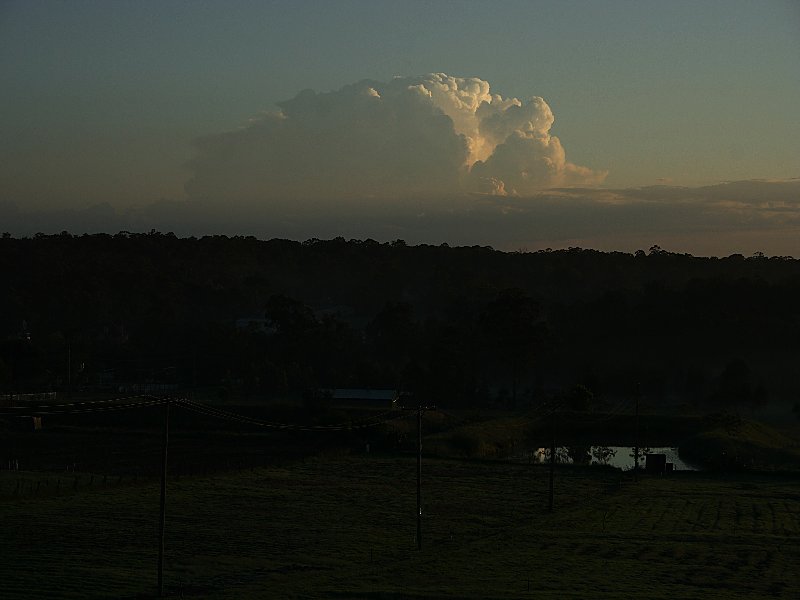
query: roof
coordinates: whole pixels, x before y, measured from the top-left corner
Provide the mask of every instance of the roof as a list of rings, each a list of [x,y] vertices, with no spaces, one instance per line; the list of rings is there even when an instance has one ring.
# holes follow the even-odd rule
[[[342,400],[368,400],[393,401],[398,397],[398,393],[394,390],[384,389],[335,389],[331,391],[333,399]]]

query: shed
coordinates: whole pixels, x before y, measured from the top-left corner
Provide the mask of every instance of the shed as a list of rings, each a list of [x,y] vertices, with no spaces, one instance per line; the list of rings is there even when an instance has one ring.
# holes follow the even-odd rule
[[[646,453],[645,472],[651,474],[657,474],[661,475],[665,473],[666,469],[667,459],[666,454],[662,453]]]
[[[388,410],[395,408],[399,395],[397,391],[388,389],[334,389],[329,391],[331,399],[335,404],[343,406],[363,408],[380,408]]]

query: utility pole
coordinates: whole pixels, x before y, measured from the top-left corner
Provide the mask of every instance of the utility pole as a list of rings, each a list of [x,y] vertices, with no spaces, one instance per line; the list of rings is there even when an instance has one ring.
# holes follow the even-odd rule
[[[409,407],[403,406],[401,410],[415,410],[417,413],[417,431],[418,435],[417,454],[417,532],[416,537],[418,550],[422,551],[422,491],[421,487],[422,475],[422,417],[425,410],[435,410],[436,406],[423,406],[421,400],[419,400],[416,407]]]
[[[422,467],[422,406],[420,402],[417,412],[418,436],[417,471],[417,549],[422,550],[422,502],[421,489]]]
[[[639,412],[640,390],[639,384],[637,382],[635,393],[635,431],[634,464],[634,481],[638,483],[639,455]]]
[[[192,351],[192,399],[194,399],[196,391],[197,383],[197,375],[196,346]]]
[[[168,456],[169,422],[170,401],[167,397],[164,406],[164,425],[163,434],[162,457],[161,482],[160,493],[160,519],[159,542],[158,569],[158,597],[163,597],[163,569],[164,547],[165,527],[166,493],[167,460]]]
[[[554,507],[554,475],[556,455],[556,415],[555,410],[553,407],[552,418],[552,435],[550,451],[549,489],[549,496],[548,511],[553,513]]]

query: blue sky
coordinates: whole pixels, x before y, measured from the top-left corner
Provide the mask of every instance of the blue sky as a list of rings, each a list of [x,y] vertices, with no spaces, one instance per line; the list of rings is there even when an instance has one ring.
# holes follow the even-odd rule
[[[556,119],[549,133],[559,138],[570,163],[608,174],[596,187],[614,189],[652,185],[709,186],[725,181],[800,178],[800,2],[772,0],[761,2],[727,0],[723,2],[241,2],[0,2],[0,202],[13,203],[19,210],[82,209],[104,201],[119,209],[147,205],[160,199],[186,201],[185,185],[194,176],[190,162],[198,155],[195,140],[246,126],[250,119],[309,88],[321,93],[366,79],[387,82],[394,76],[412,77],[432,73],[485,80],[503,98],[543,97]]]

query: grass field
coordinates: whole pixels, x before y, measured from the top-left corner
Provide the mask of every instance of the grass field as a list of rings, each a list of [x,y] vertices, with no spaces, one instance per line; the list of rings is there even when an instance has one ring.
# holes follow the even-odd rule
[[[499,462],[426,459],[424,465],[424,549],[418,553],[415,543],[415,460],[413,456],[342,455],[205,476],[175,477],[169,481],[165,573],[166,592],[173,597],[249,598],[316,597],[359,598],[793,598],[800,587],[800,481],[795,475],[681,473],[669,478],[643,478],[636,484],[612,469],[561,467],[556,473],[556,511],[547,513],[547,468]],[[111,479],[83,474],[63,474],[0,472],[0,579],[3,598],[119,598],[152,597],[156,583],[159,488],[157,478]]]

